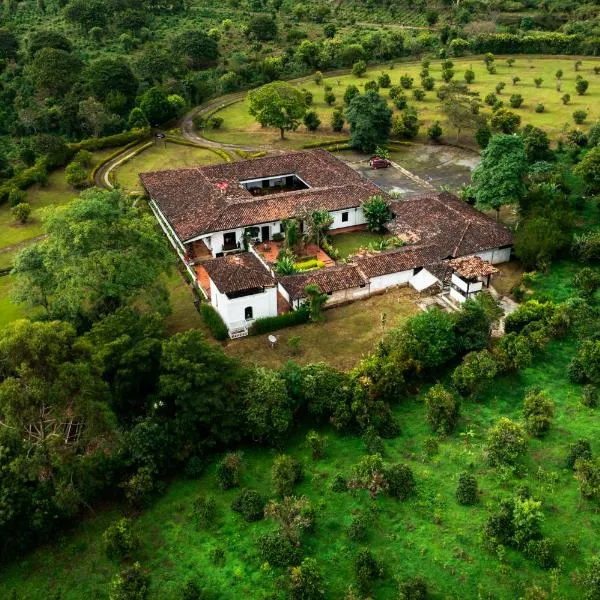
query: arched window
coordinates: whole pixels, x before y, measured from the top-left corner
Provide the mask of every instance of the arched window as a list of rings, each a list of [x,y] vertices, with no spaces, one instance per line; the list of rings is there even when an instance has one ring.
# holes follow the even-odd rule
[[[245,319],[248,320],[254,319],[253,318],[253,309],[251,306],[245,308]]]

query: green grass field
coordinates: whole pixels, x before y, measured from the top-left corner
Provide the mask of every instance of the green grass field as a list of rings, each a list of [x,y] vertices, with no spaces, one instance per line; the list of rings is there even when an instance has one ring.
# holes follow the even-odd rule
[[[359,248],[364,247],[374,242],[378,242],[390,236],[388,235],[383,235],[366,231],[355,232],[336,235],[331,235],[331,243],[333,247],[339,251],[342,258],[345,258],[355,253]]]
[[[328,488],[336,472],[346,475],[365,452],[362,440],[324,429],[329,441],[325,459],[313,463],[304,442],[304,430],[291,438],[284,450],[303,460],[305,479],[296,492],[308,496],[317,511],[315,531],[306,535],[302,552],[316,558],[325,576],[327,598],[341,598],[353,578],[352,561],[359,548],[367,544],[385,565],[385,578],[374,586],[374,598],[395,598],[394,578],[422,574],[427,580],[434,598],[489,598],[512,600],[521,597],[526,584],[550,588],[550,575],[510,549],[502,562],[481,548],[479,533],[491,507],[520,485],[529,485],[533,494],[545,501],[543,532],[557,542],[557,553],[565,559],[555,577],[555,598],[580,598],[580,593],[571,583],[584,558],[596,551],[600,514],[586,502],[580,504],[577,483],[563,465],[569,443],[580,437],[591,438],[594,452],[599,451],[593,412],[579,404],[580,389],[566,380],[566,366],[574,349],[574,341],[553,342],[532,367],[516,375],[497,379],[479,402],[465,401],[457,433],[472,429],[475,435],[469,448],[457,434],[441,440],[439,455],[425,460],[422,445],[431,434],[425,423],[421,398],[425,385],[418,396],[401,401],[395,410],[402,427],[402,435],[385,443],[385,460],[406,462],[413,468],[419,488],[416,497],[404,503],[380,496],[375,502],[365,493],[335,493]],[[278,584],[280,570],[262,567],[255,540],[274,525],[265,521],[247,525],[229,506],[237,491],[220,492],[216,486],[213,463],[199,481],[177,479],[154,505],[138,517],[135,527],[143,542],[137,557],[152,575],[150,599],[176,600],[184,582],[196,577],[214,598],[265,598]],[[51,548],[42,548],[5,569],[0,582],[0,597],[9,597],[13,588],[29,600],[43,600],[61,591],[60,599],[105,598],[109,581],[119,567],[104,557],[99,539],[103,530],[121,511],[113,507],[82,523],[73,533],[61,536]],[[530,441],[525,477],[501,482],[484,461],[483,448],[486,428],[502,414],[519,420],[523,394],[530,385],[542,386],[558,406],[553,427],[546,439]],[[249,448],[244,452],[243,484],[271,497],[270,469],[276,450]],[[214,494],[219,512],[213,529],[197,530],[190,518],[192,504],[197,494]],[[466,469],[477,475],[482,501],[474,507],[459,506],[454,497],[458,472]],[[353,512],[373,509],[374,515],[365,543],[352,542],[346,534]],[[210,550],[218,547],[225,549],[225,565],[217,568],[209,559]]]
[[[141,172],[200,166],[224,162],[222,158],[211,150],[186,145],[167,142],[166,146],[157,143],[116,168],[114,172],[116,176],[115,182],[127,191],[143,191],[137,174]]]
[[[556,139],[565,128],[574,128],[572,113],[579,109],[587,110],[588,116],[583,128],[600,118],[600,76],[594,74],[593,67],[600,64],[600,59],[585,58],[579,72],[575,72],[575,59],[551,56],[516,56],[514,67],[508,67],[504,57],[498,56],[495,62],[497,73],[492,75],[487,72],[485,65],[480,57],[454,59],[455,80],[464,82],[464,71],[471,66],[475,73],[475,81],[469,86],[472,91],[479,92],[482,102],[488,93],[495,92],[496,83],[505,82],[506,86],[499,97],[509,109],[509,98],[514,93],[522,94],[524,101],[520,109],[511,109],[521,116],[522,125],[531,124],[541,127]],[[280,142],[278,131],[262,128],[249,113],[247,101],[240,101],[223,109],[216,114],[225,120],[219,130],[205,130],[206,137],[222,142],[255,145],[272,145],[276,147],[298,148],[307,143],[343,138],[347,133],[335,133],[330,128],[332,108],[324,102],[324,84],[332,86],[337,106],[343,106],[343,94],[348,85],[353,84],[361,88],[369,80],[376,79],[384,71],[390,75],[393,85],[398,85],[400,76],[406,73],[413,77],[415,87],[420,87],[420,63],[413,61],[373,67],[361,79],[351,75],[325,77],[321,86],[312,81],[298,85],[313,93],[314,101],[311,109],[316,110],[322,121],[321,129],[314,133],[309,133],[302,124],[297,131],[289,133],[286,140]],[[422,126],[420,137],[424,137],[428,126],[436,119],[441,122],[445,138],[452,142],[456,141],[456,132],[446,124],[434,89],[421,101],[413,100],[411,89],[406,91],[409,103],[417,108]],[[575,78],[579,74],[589,81],[589,90],[584,96],[578,96],[575,90]],[[429,71],[438,86],[442,83],[440,61],[433,60]],[[560,68],[564,72],[560,93],[556,88],[555,72]],[[562,104],[561,95],[569,93],[572,101],[566,106]],[[545,113],[534,112],[538,102],[545,105]],[[534,78],[543,78],[541,88],[536,88]],[[511,84],[514,76],[520,77],[521,81],[516,85]],[[388,90],[381,88],[380,93],[387,98]],[[468,140],[469,134],[461,134],[461,139]],[[490,109],[486,106],[484,110],[489,113]]]

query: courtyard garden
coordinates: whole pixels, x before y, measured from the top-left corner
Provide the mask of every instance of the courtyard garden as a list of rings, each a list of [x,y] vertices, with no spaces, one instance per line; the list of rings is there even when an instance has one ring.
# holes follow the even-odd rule
[[[335,234],[330,236],[330,242],[332,247],[339,252],[339,256],[343,259],[355,254],[361,249],[367,249],[380,250],[385,248],[387,242],[392,236],[386,233],[382,234],[372,232],[366,230],[345,233]]]
[[[469,85],[470,91],[478,93],[482,103],[490,93],[507,108],[517,113],[521,118],[522,125],[531,124],[544,129],[556,141],[565,129],[575,127],[573,115],[574,111],[585,111],[585,120],[580,126],[583,130],[600,117],[600,77],[593,68],[600,65],[600,59],[587,57],[579,64],[579,58],[528,55],[510,57],[515,59],[512,66],[507,65],[506,57],[496,56],[493,72],[489,73],[481,57],[452,58],[455,81],[465,82],[464,72],[471,68],[475,78]],[[416,61],[402,62],[371,67],[360,77],[351,74],[329,77],[325,74],[320,84],[311,79],[295,85],[312,93],[313,100],[309,110],[315,110],[322,124],[315,132],[309,132],[303,124],[294,132],[289,132],[284,140],[279,139],[279,131],[261,127],[250,114],[247,100],[241,100],[218,111],[214,114],[224,120],[219,129],[207,129],[203,133],[207,138],[224,143],[235,143],[245,145],[265,145],[283,148],[298,149],[305,145],[343,139],[347,136],[347,125],[341,133],[331,129],[333,109],[344,105],[343,98],[346,88],[353,84],[362,91],[366,82],[378,79],[384,72],[389,75],[392,86],[398,86],[402,75],[407,75],[413,80],[410,88],[403,90],[409,105],[417,109],[421,128],[419,138],[424,139],[428,127],[435,121],[440,121],[443,131],[442,140],[457,142],[457,131],[446,123],[435,89],[443,84],[441,60],[432,60],[428,71],[436,84],[432,91],[426,91],[424,97],[418,101],[413,95],[413,88],[420,88],[421,63]],[[580,96],[576,90],[577,76],[589,82],[586,93]],[[515,94],[522,95],[522,102],[518,108],[511,108],[510,98]],[[332,105],[325,101],[325,86],[330,86],[334,99]],[[465,132],[458,139],[464,142],[472,141],[472,133]],[[379,93],[389,98],[389,88],[379,88]],[[496,88],[499,84],[505,86],[498,92]],[[489,113],[491,108],[487,105],[483,109]],[[567,93],[569,97],[567,103],[563,98]]]

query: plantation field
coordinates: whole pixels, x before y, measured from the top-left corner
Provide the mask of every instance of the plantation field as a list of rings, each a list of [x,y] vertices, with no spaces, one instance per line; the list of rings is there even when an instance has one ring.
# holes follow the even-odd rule
[[[128,192],[135,191],[143,191],[138,174],[143,172],[209,165],[225,161],[218,154],[208,149],[194,147],[186,145],[167,142],[166,146],[161,143],[156,144],[141,152],[115,169],[115,178],[114,182]]]
[[[593,67],[600,65],[600,59],[585,57],[579,71],[575,71],[575,58],[527,55],[511,57],[517,59],[511,68],[506,63],[506,57],[495,57],[496,74],[489,74],[481,57],[473,57],[454,59],[455,80],[464,82],[464,71],[471,67],[475,73],[475,81],[468,87],[479,94],[482,102],[488,93],[495,92],[496,83],[503,82],[507,85],[497,99],[504,101],[504,106],[520,115],[522,125],[531,124],[545,129],[553,139],[557,139],[563,130],[575,127],[572,115],[575,110],[588,111],[586,122],[581,127],[585,129],[600,117],[600,75],[594,75]],[[371,67],[364,76],[359,78],[351,74],[324,78],[319,86],[313,80],[296,85],[312,92],[314,100],[311,109],[318,113],[323,125],[315,132],[310,134],[302,124],[297,131],[288,133],[285,140],[280,140],[278,131],[261,127],[249,113],[247,101],[239,101],[215,113],[224,119],[219,130],[207,130],[203,133],[207,138],[222,142],[255,145],[270,145],[280,148],[300,148],[304,144],[344,138],[347,132],[335,133],[330,127],[332,109],[324,100],[324,85],[330,85],[336,97],[335,106],[343,106],[343,95],[347,86],[353,84],[361,89],[367,81],[374,80],[383,72],[389,73],[393,85],[399,85],[400,75],[407,74],[414,78],[413,87],[420,87],[420,62],[413,61]],[[428,126],[437,119],[442,125],[444,139],[452,142],[456,141],[456,131],[450,128],[440,110],[440,104],[434,88],[421,102],[412,98],[412,90],[405,90],[409,105],[417,107],[422,127],[419,137],[424,137]],[[436,87],[442,84],[440,60],[432,60],[429,73],[435,80]],[[586,95],[578,96],[575,89],[575,79],[578,74],[590,82]],[[519,109],[510,109],[509,99],[513,93],[520,93],[525,100]],[[561,83],[561,90],[557,92],[555,74],[561,68],[564,73]],[[563,105],[561,98],[566,92],[572,97],[568,105]],[[472,136],[468,132],[461,134],[461,141],[468,142]],[[545,112],[539,113],[534,110],[539,103],[544,104]],[[534,82],[537,77],[544,80],[538,89]],[[380,94],[387,98],[389,90],[380,88]],[[519,77],[521,81],[513,86],[512,77]],[[485,106],[481,111],[490,114],[490,106]]]
[[[385,441],[385,460],[410,464],[417,480],[417,495],[404,503],[384,496],[372,501],[365,491],[335,493],[328,488],[337,472],[347,477],[366,449],[360,439],[322,429],[329,439],[325,458],[314,463],[304,442],[305,430],[293,437],[282,450],[302,460],[306,476],[295,492],[308,497],[316,510],[316,529],[304,535],[303,554],[315,557],[326,579],[326,598],[341,598],[354,577],[353,560],[361,546],[369,546],[384,565],[384,579],[374,585],[373,598],[396,598],[394,579],[423,574],[434,598],[491,598],[513,600],[522,596],[525,587],[537,584],[548,591],[552,585],[555,597],[578,598],[579,591],[572,585],[583,559],[597,551],[596,531],[600,524],[600,514],[579,497],[577,482],[563,466],[569,443],[580,437],[591,439],[594,453],[599,450],[593,413],[579,403],[580,389],[566,380],[566,368],[574,348],[574,340],[553,342],[531,367],[516,375],[495,380],[479,401],[465,401],[457,432],[473,431],[469,446],[458,434],[440,440],[439,454],[427,459],[422,448],[431,434],[425,423],[422,397],[428,386],[424,385],[418,396],[400,402],[395,411],[403,430],[399,437]],[[143,542],[137,556],[152,575],[150,599],[178,599],[182,583],[195,577],[213,598],[266,598],[277,586],[281,570],[263,566],[257,551],[257,537],[276,528],[270,522],[246,523],[229,508],[237,490],[222,492],[217,488],[213,463],[199,480],[179,480],[171,484],[164,495],[137,518],[135,528]],[[0,580],[0,596],[9,598],[13,589],[29,600],[41,600],[60,593],[61,600],[107,597],[108,582],[119,567],[104,556],[99,540],[102,532],[120,511],[116,508],[102,512],[58,540],[52,548],[43,548],[7,568]],[[521,485],[528,485],[533,495],[545,501],[543,533],[556,540],[562,566],[551,574],[538,568],[520,554],[508,549],[501,561],[481,547],[480,530],[491,508]],[[502,414],[519,420],[524,391],[533,385],[544,388],[557,405],[552,431],[543,440],[530,440],[524,477],[502,479],[485,464],[483,447],[486,428]],[[242,484],[271,497],[270,469],[277,450],[245,449]],[[482,493],[480,503],[472,507],[459,506],[454,497],[458,472],[466,469],[476,475]],[[199,530],[190,519],[192,504],[198,494],[214,495],[217,505],[217,520],[209,530]],[[366,540],[354,543],[346,534],[352,516],[360,510],[372,514]],[[225,551],[225,564],[216,567],[208,554],[217,547]]]

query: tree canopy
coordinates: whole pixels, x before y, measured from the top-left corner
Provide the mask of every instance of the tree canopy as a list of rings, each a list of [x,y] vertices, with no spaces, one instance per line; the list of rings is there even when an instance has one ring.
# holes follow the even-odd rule
[[[377,146],[386,144],[392,127],[392,112],[384,98],[374,91],[370,90],[363,94],[353,97],[350,101],[346,113],[346,118],[350,126],[351,142],[352,146],[364,152],[373,152]]]

